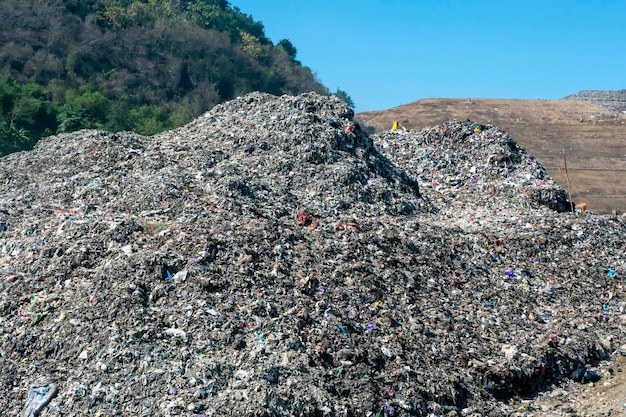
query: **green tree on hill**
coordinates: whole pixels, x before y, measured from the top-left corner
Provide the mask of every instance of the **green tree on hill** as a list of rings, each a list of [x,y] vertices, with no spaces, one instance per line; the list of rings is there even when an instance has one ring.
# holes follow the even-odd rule
[[[354,101],[352,99],[348,94],[347,92],[338,88],[337,88],[336,92],[332,95],[336,96],[342,100],[349,106],[353,108],[355,107]]]

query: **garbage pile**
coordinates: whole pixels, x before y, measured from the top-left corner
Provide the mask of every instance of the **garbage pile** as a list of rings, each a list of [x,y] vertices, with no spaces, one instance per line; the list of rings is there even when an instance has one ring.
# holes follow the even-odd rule
[[[598,106],[607,108],[614,111],[626,111],[626,90],[609,91],[605,90],[582,90],[577,93],[564,97],[564,99],[585,101]]]
[[[368,136],[353,119],[353,112],[337,98],[308,94],[278,97],[255,92],[214,108],[187,126],[149,138],[126,132],[84,131],[45,138],[32,150],[0,159],[0,406],[7,415],[40,416],[411,416],[525,414],[515,402],[563,379],[598,380],[597,366],[625,343],[624,281],[626,277],[625,226],[622,219],[585,213],[560,212],[566,193],[503,131],[467,121],[453,121],[429,130]]]
[[[541,164],[524,150],[505,132],[496,128],[467,120],[463,121],[453,120],[441,125],[415,132],[398,130],[382,133],[376,136],[379,151],[418,180],[423,189],[436,192],[438,199],[436,207],[448,208],[458,202],[464,207],[471,206],[485,208],[501,209],[505,207],[534,208],[547,207],[562,212],[570,209],[567,193],[549,177]]]

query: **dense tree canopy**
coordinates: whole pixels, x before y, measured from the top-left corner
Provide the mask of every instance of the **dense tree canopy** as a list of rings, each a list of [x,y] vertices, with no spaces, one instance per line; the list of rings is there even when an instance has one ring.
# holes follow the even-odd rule
[[[31,146],[43,135],[85,128],[113,130],[133,130],[142,134],[152,134],[181,125],[217,104],[256,89],[278,95],[312,91],[329,93],[309,69],[296,60],[296,49],[286,38],[275,45],[265,36],[263,25],[223,0],[174,1],[166,0],[5,0],[0,3],[0,155]]]

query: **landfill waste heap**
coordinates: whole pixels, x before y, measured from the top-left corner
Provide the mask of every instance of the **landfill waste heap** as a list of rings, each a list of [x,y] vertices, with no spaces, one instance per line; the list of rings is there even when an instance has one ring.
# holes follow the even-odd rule
[[[599,366],[625,343],[626,226],[621,218],[567,211],[567,195],[537,162],[500,129],[457,119],[422,131],[395,131],[368,137],[353,119],[354,112],[336,97],[305,94],[294,97],[253,93],[218,106],[184,127],[148,138],[128,132],[83,131],[44,138],[33,150],[0,158],[0,407],[4,416],[358,416],[521,415],[518,402],[561,380],[594,381],[603,376]]]
[[[626,89],[615,91],[597,90],[582,90],[577,93],[566,96],[564,99],[569,100],[576,100],[585,101],[597,106],[607,108],[614,111],[626,111]]]

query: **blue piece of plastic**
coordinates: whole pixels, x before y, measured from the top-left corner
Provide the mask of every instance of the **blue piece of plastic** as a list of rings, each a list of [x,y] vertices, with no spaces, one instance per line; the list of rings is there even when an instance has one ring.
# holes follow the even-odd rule
[[[338,323],[337,326],[342,333],[347,333],[347,329],[341,324]]]
[[[50,379],[43,377],[36,380],[31,387],[26,403],[26,407],[21,413],[19,417],[35,417],[39,416],[41,412],[48,404],[57,393],[57,385]]]

